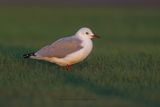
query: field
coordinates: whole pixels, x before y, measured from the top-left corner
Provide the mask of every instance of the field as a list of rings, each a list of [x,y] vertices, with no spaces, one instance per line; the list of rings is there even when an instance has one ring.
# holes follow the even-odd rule
[[[78,8],[38,7],[24,7],[0,7],[0,107],[48,107],[50,106],[79,107],[83,106],[92,107],[160,107],[160,9],[142,8],[119,8],[110,7],[106,8],[84,8],[76,7]],[[58,66],[57,65],[46,62],[29,59],[23,59],[22,55],[27,52],[34,51],[45,45],[49,44],[59,38],[69,35],[74,34],[79,28],[84,26],[90,27],[96,34],[101,35],[101,39],[94,40],[94,49],[91,55],[84,61],[73,66],[72,70],[69,72]]]

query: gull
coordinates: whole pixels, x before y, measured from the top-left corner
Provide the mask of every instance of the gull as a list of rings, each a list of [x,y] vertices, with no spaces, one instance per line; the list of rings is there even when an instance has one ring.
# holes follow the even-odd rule
[[[84,27],[82,28],[80,28],[74,35],[67,37],[66,37],[59,39],[51,44],[46,46],[42,48],[36,52],[34,52],[26,54],[23,55],[24,58],[29,58],[34,59],[47,61],[53,63],[54,63],[60,66],[64,66],[67,70],[70,70],[72,65],[82,61],[87,58],[87,56],[91,53],[93,46],[92,39],[95,38],[100,38],[100,37],[96,35],[92,32],[90,28]]]

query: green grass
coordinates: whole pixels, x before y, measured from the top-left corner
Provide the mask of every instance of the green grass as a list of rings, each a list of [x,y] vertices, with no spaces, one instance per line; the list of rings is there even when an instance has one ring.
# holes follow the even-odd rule
[[[160,53],[160,16],[159,9],[133,8],[67,8],[27,7],[0,7],[0,106],[3,107],[19,107],[25,107],[68,106],[77,106],[98,107],[102,106],[115,107],[160,107]],[[22,58],[22,54],[36,50],[45,45],[50,43],[59,38],[72,34],[82,26],[87,26],[92,28],[94,32],[101,36],[102,38],[94,41],[94,50],[87,60],[73,66],[71,73],[66,71],[57,65],[46,62],[27,59],[28,60]]]

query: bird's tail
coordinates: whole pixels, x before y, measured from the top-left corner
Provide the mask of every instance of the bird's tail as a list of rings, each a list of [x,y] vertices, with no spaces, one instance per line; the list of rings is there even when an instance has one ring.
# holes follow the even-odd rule
[[[33,52],[31,53],[25,54],[24,53],[23,58],[30,58],[31,56],[35,56],[35,53]]]

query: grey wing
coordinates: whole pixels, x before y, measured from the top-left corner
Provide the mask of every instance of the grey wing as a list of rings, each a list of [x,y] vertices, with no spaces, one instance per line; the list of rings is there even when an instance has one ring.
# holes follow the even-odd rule
[[[65,37],[67,38],[63,38],[58,40],[50,45],[44,47],[35,53],[37,55],[41,57],[55,57],[62,58],[68,55],[69,54],[79,50],[84,47],[81,46],[82,41],[80,39],[73,37]]]

